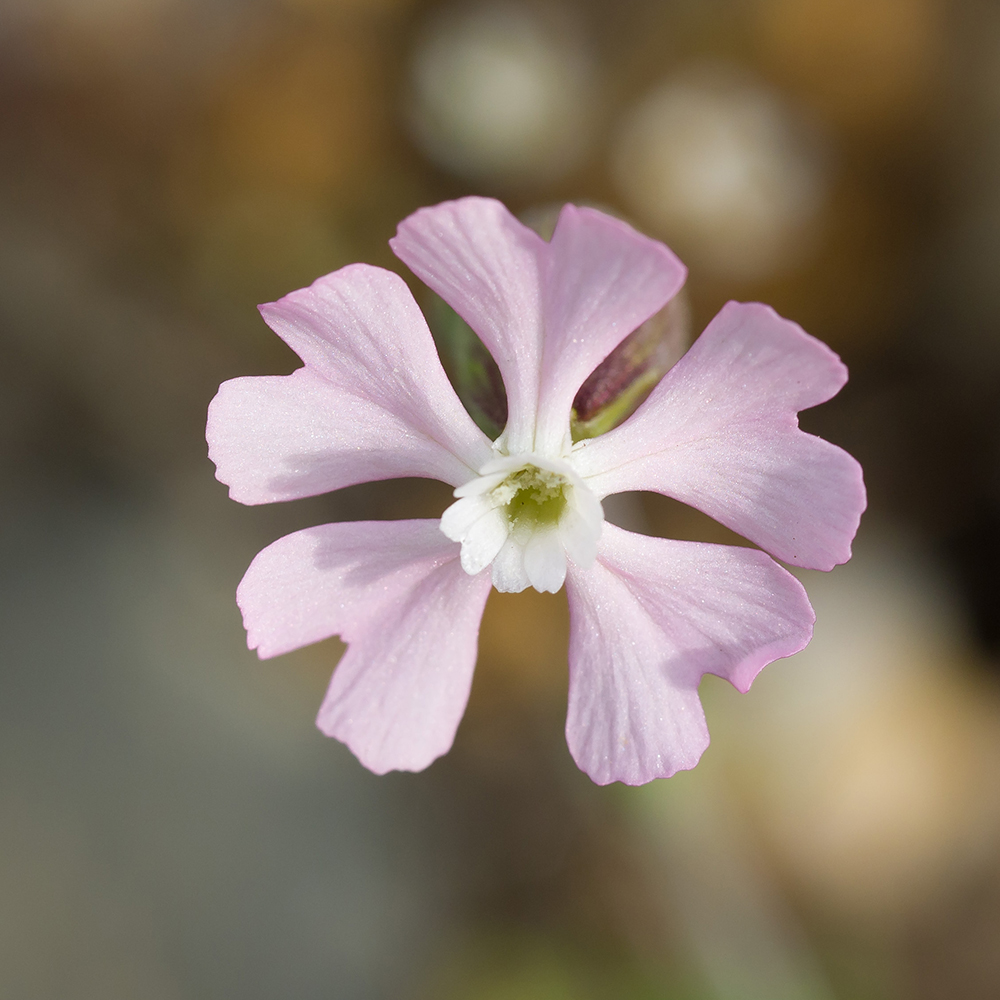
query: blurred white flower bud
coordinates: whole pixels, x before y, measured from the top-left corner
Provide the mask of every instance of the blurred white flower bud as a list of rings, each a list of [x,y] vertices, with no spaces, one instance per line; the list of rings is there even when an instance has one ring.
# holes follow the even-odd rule
[[[640,100],[622,120],[613,144],[613,174],[622,197],[633,213],[693,264],[727,277],[750,279],[767,277],[794,261],[801,252],[809,225],[815,221],[825,195],[825,174],[810,131],[776,93],[732,70],[705,67],[662,83]]]
[[[446,169],[467,179],[511,186],[549,181],[577,165],[588,147],[592,129],[595,86],[592,65],[572,21],[553,23],[522,7],[503,3],[445,9],[430,20],[418,37],[411,65],[407,112],[413,138],[429,158]]]

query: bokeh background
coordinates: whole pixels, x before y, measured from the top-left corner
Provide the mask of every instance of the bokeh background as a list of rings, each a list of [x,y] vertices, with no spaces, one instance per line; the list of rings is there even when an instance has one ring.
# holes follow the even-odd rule
[[[422,0],[0,0],[0,995],[18,1000],[814,1000],[986,1000],[1000,996],[1000,65],[1000,10],[988,0],[465,0],[444,6]],[[284,532],[328,520],[435,515],[450,501],[445,487],[416,481],[378,484],[292,504],[246,509],[229,501],[204,453],[204,411],[221,379],[292,371],[297,361],[260,320],[254,306],[357,259],[403,271],[386,246],[398,220],[419,206],[469,193],[494,194],[522,213],[570,200],[605,206],[670,244],[690,266],[689,301],[695,333],[727,298],[765,300],[842,353],[853,379],[837,400],[803,416],[803,425],[847,448],[864,463],[871,497],[852,563],[829,574],[802,573],[820,618],[811,648],[769,667],[746,697],[707,677],[702,689],[714,741],[697,770],[640,789],[596,788],[572,764],[564,745],[566,615],[564,595],[492,595],[471,703],[453,751],[423,774],[374,777],[311,723],[341,648],[336,639],[265,664],[247,652],[233,591],[254,552]],[[737,541],[707,520],[660,497],[631,496],[608,511],[618,522],[672,537]]]

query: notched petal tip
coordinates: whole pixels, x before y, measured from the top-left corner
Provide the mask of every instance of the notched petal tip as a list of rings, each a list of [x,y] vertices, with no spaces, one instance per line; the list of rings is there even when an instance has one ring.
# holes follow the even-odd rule
[[[597,495],[642,490],[657,491],[701,510],[785,562],[804,567],[828,570],[850,558],[850,544],[859,525],[865,497],[860,465],[842,449],[800,430],[796,413],[828,400],[845,384],[847,369],[833,351],[764,304],[729,302],[691,348],[666,375],[644,404],[619,427],[587,443],[575,459],[582,475]]]
[[[703,745],[696,749],[690,748],[690,757],[683,761],[675,760],[661,760],[635,767],[622,768],[616,761],[594,762],[586,758],[579,759],[570,751],[578,767],[596,784],[603,787],[616,783],[631,787],[640,787],[656,780],[669,779],[681,772],[692,770],[699,764],[704,753],[710,745],[710,740],[707,730]]]
[[[455,733],[445,734],[432,744],[409,747],[388,741],[371,743],[367,734],[354,732],[344,727],[339,717],[331,716],[324,703],[316,716],[315,726],[325,736],[343,743],[365,769],[378,776],[383,776],[392,772],[418,773],[425,770],[438,759],[448,753],[453,746]]]
[[[728,300],[706,330],[715,328],[720,331],[716,336],[753,338],[756,342],[758,350],[777,350],[788,358],[795,370],[786,373],[787,385],[799,387],[798,398],[793,398],[796,413],[831,400],[848,381],[849,374],[847,366],[836,352],[825,343],[807,332],[797,323],[780,315],[773,307],[764,303]]]
[[[264,656],[285,652],[338,633],[348,646],[336,669],[316,723],[321,731],[346,743],[364,765],[379,774],[393,769],[420,770],[449,749],[468,697],[476,657],[479,623],[489,589],[489,576],[470,577],[458,566],[458,547],[444,539],[436,521],[350,522],[310,528],[278,540],[257,556],[241,583],[239,597],[250,640]]]
[[[761,551],[726,546],[648,538],[607,524],[597,562],[590,572],[569,571],[568,584],[571,620],[569,709],[566,735],[575,760],[596,782],[638,784],[694,767],[710,740],[697,688],[704,673],[719,675],[744,692],[765,664],[800,651],[809,641],[815,616],[801,583]]]

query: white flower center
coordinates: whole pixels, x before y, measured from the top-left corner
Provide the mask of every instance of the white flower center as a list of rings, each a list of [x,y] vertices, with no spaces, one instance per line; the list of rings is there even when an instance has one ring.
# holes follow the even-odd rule
[[[466,572],[474,576],[493,563],[493,583],[499,591],[518,592],[531,585],[540,591],[558,592],[565,579],[568,558],[583,569],[594,563],[603,520],[601,504],[568,462],[530,454],[497,458],[483,466],[479,476],[455,490],[456,502],[446,510],[440,523],[443,534],[462,545],[461,562]]]

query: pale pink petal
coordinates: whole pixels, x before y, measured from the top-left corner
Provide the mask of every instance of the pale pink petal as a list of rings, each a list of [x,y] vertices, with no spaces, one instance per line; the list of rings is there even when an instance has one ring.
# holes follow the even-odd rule
[[[248,644],[266,658],[336,634],[349,644],[335,672],[316,723],[322,731],[346,743],[364,765],[378,774],[394,769],[421,770],[449,749],[467,702],[476,657],[479,625],[490,584],[489,573],[469,577],[459,565],[459,546],[443,537],[435,520],[388,522],[348,522],[309,528],[278,540],[258,554],[241,583],[237,595],[248,633]]]
[[[419,210],[401,222],[390,244],[396,255],[426,284],[454,308],[476,332],[498,364],[506,388],[509,417],[506,435],[511,451],[531,451],[538,394],[542,338],[540,257],[547,245],[538,235],[515,219],[500,202],[487,198],[470,197]]]
[[[697,687],[705,672],[722,676],[744,692],[763,665],[801,650],[811,638],[814,615],[800,583],[760,550],[660,539],[634,534],[605,523],[595,566],[585,572],[570,566],[567,582],[571,621],[569,707],[566,732],[570,750],[578,765],[599,785],[617,781],[637,785],[696,765],[709,739]]]
[[[687,269],[666,246],[636,232],[625,223],[593,209],[564,205],[550,244],[545,247],[543,281],[544,342],[534,449],[545,453],[559,449],[567,432],[573,400],[584,381],[624,338],[664,306],[683,286]]]
[[[462,407],[442,368],[428,328],[403,280],[390,272],[365,265],[352,265],[317,280],[313,285],[260,308],[267,322],[307,364],[289,376],[238,378],[223,384],[209,411],[207,436],[218,479],[230,485],[233,498],[251,505],[312,495],[360,482],[407,476],[438,478],[455,486],[468,480],[491,455],[490,444]]]
[[[519,222],[496,200],[470,197],[421,210],[402,222],[391,245],[398,256],[469,323],[496,359],[507,391],[509,419],[504,438],[509,452],[559,451],[568,432],[571,404],[581,384],[617,345],[675,294],[685,280],[685,268],[666,247],[635,232],[628,225],[594,210],[564,206],[550,244]]]
[[[473,474],[461,459],[379,404],[334,387],[327,379],[306,366],[287,376],[243,377],[224,382],[210,405],[207,434],[210,458],[217,464],[217,478],[230,485],[230,497],[245,504],[259,504],[311,496],[361,482],[416,476],[439,479],[454,485]]]
[[[697,507],[781,559],[795,565],[827,570],[850,559],[851,543],[866,503],[861,467],[842,449],[798,429],[797,412],[830,399],[846,381],[847,370],[831,350],[764,305],[730,303],[724,307],[685,356],[673,367],[639,410],[618,428],[592,440],[574,454],[574,464],[596,495],[645,490],[660,492]]]

